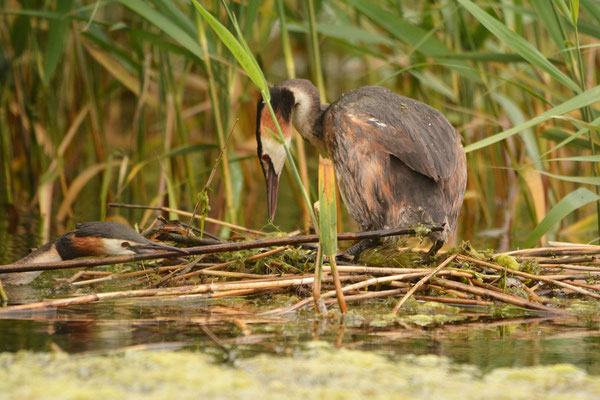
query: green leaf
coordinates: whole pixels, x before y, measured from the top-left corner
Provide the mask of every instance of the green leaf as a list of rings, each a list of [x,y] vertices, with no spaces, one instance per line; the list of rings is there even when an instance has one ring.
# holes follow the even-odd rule
[[[586,14],[597,23],[600,23],[600,3],[596,0],[581,0],[580,3]]]
[[[244,48],[227,28],[222,24],[196,0],[192,0],[193,3],[202,16],[208,23],[223,43],[224,43],[253,82],[261,91],[268,91],[268,87],[265,79],[252,54],[247,52]]]
[[[537,12],[537,15],[543,24],[543,26],[548,32],[559,49],[564,51],[565,45],[565,41],[564,30],[562,29],[561,20],[555,5],[554,2],[545,0],[532,0],[532,4]],[[568,56],[567,54],[563,54],[563,56]]]
[[[600,200],[600,197],[586,188],[580,188],[570,193],[558,202],[540,223],[531,233],[524,243],[524,247],[531,247],[535,245],[542,236],[550,231],[552,227],[558,223],[569,214],[575,210],[591,202]]]
[[[512,128],[471,144],[464,148],[466,152],[473,151],[491,145],[507,138],[523,130],[552,118],[572,111],[595,103],[600,101],[600,85],[588,90],[547,111],[542,114]]]
[[[219,149],[219,146],[215,144],[193,144],[179,147],[171,150],[169,152],[165,153],[158,158],[163,159],[195,153],[201,152],[209,150]]]
[[[519,125],[525,122],[525,117],[517,104],[510,98],[498,92],[492,92],[491,95],[502,107],[505,111],[506,114],[513,124]],[[525,145],[526,150],[529,157],[534,162],[535,168],[541,170],[543,167],[540,158],[540,154],[538,144],[535,136],[533,132],[530,128],[527,128],[522,130],[519,134]]]
[[[565,181],[577,183],[595,185],[600,186],[600,177],[575,176],[567,176],[554,174],[547,172],[543,171],[539,171],[540,173],[553,178]]]
[[[534,66],[543,70],[549,74],[556,80],[564,84],[577,93],[581,93],[581,88],[572,80],[555,66],[528,41],[511,30],[471,1],[469,0],[458,0],[469,12],[493,34],[505,43],[507,46],[527,60]]]
[[[261,2],[260,0],[249,0],[246,7],[245,6],[246,12],[246,16],[244,22],[244,37],[250,38],[252,33],[252,29],[255,25],[256,18],[257,18],[259,13]]]
[[[579,129],[575,134],[570,134],[558,128],[550,128],[542,133],[545,137],[549,137],[556,141],[562,139],[562,141],[551,149],[545,152],[542,156],[543,157],[556,150],[572,142],[571,146],[572,145],[588,149],[590,149],[590,141],[584,139],[579,136],[581,136],[589,131],[588,126],[594,127],[598,127],[600,124],[600,116],[588,124],[586,123],[584,128]],[[553,134],[556,138],[551,138]]]
[[[366,16],[386,30],[395,37],[411,46],[416,51],[435,59],[441,57],[450,55],[454,53],[433,35],[431,31],[427,31],[418,26],[413,24],[381,7],[376,2],[364,0],[351,0],[350,4],[355,7],[358,11]],[[462,60],[455,60],[447,63],[448,66],[459,74],[476,82],[481,82],[479,74],[475,72],[469,64]]]
[[[157,8],[157,11],[162,14],[166,17],[173,23],[177,26],[181,28],[186,32],[188,36],[192,38],[196,38],[198,34],[196,29],[192,21],[177,7],[176,2],[169,0],[153,0],[153,2]]]
[[[591,155],[587,156],[578,156],[568,157],[554,158],[546,160],[547,161],[563,161],[584,162],[600,162],[600,155]]]
[[[350,43],[381,44],[389,46],[394,46],[395,41],[385,36],[362,29],[353,25],[340,24],[336,22],[335,24],[316,23],[316,28],[317,32],[322,35],[328,37]],[[297,32],[308,33],[309,29],[308,24],[302,23],[288,22],[287,26],[291,32]]]
[[[46,84],[50,82],[57,66],[65,46],[68,42],[67,38],[70,25],[68,15],[71,10],[73,4],[73,0],[65,0],[57,2],[57,10],[61,17],[60,19],[51,19],[49,22],[48,43],[44,59],[44,75],[43,77]]]
[[[477,61],[490,62],[512,63],[516,63],[527,62],[523,57],[517,54],[511,53],[497,53],[475,52],[464,52],[462,53],[450,54],[437,56],[438,59],[460,59]]]
[[[583,149],[590,149],[590,143],[587,139],[580,137],[579,132],[575,134],[571,134],[571,133],[559,128],[552,127],[542,131],[541,136],[545,139],[557,142],[560,142],[557,145],[543,154],[542,157],[544,157],[553,151],[559,148],[566,146],[578,148]]]
[[[574,26],[577,26],[579,11],[579,0],[571,0],[570,5],[571,16]]]
[[[154,25],[171,37],[192,53],[192,54],[200,59],[204,56],[201,48],[196,39],[192,37],[183,29],[145,2],[141,0],[119,0],[121,4],[130,9],[152,24]]]
[[[595,37],[596,39],[600,39],[600,25],[593,24],[583,21],[580,20],[578,24],[578,28],[579,32],[588,35]]]

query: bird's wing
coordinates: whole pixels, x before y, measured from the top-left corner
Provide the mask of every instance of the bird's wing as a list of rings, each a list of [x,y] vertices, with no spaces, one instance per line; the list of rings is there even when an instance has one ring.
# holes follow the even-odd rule
[[[456,169],[459,160],[460,136],[442,114],[431,107],[412,99],[400,96],[386,89],[375,87],[361,88],[362,93],[344,102],[338,110],[338,115],[356,130],[360,130],[385,151],[399,159],[412,169],[435,180],[446,179],[452,175]]]

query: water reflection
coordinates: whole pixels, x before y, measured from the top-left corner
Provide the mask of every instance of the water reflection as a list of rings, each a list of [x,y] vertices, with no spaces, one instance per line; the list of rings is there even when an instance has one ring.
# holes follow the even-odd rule
[[[471,316],[463,322],[428,327],[392,324],[382,325],[376,318],[386,306],[379,302],[364,303],[360,308],[364,318],[350,317],[345,323],[336,318],[315,318],[312,311],[305,311],[283,317],[258,318],[255,313],[263,308],[259,300],[206,300],[182,301],[174,298],[170,300],[129,299],[99,304],[89,304],[42,312],[25,312],[13,315],[5,315],[0,321],[0,351],[15,351],[22,350],[47,351],[53,348],[69,352],[93,352],[119,349],[124,347],[175,343],[210,353],[221,359],[248,357],[262,353],[279,354],[292,354],[311,340],[323,340],[340,347],[374,351],[393,358],[407,354],[433,354],[450,358],[456,362],[476,365],[484,371],[507,366],[528,366],[569,362],[594,374],[600,374],[600,327],[597,321],[582,322],[577,319],[523,318],[495,321],[466,310]]]

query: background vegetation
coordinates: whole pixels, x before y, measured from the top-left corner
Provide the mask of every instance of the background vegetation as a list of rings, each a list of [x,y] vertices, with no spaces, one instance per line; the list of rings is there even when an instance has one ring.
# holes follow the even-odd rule
[[[477,244],[505,248],[534,244],[546,231],[551,239],[586,242],[598,239],[598,132],[600,104],[599,70],[600,4],[594,0],[496,0],[474,3],[469,0],[406,1],[327,0],[319,1],[226,1],[270,84],[297,76],[315,81],[326,101],[334,100],[347,90],[366,85],[382,85],[433,106],[445,114],[463,136],[468,152],[469,180],[457,236]],[[211,216],[259,229],[267,223],[264,181],[255,153],[255,112],[259,91],[190,1],[180,0],[62,1],[0,0],[0,181],[3,216],[25,216],[38,211],[43,217],[43,236],[71,227],[74,221],[105,218],[107,202],[140,203],[192,210],[222,147],[227,147],[209,193]],[[297,187],[284,176],[276,225],[286,230],[305,226],[307,219]],[[303,178],[315,196],[317,155],[299,139],[294,149]],[[215,0],[200,2],[208,11],[234,32],[223,2]],[[151,214],[127,210],[108,211],[145,224]],[[343,229],[356,228],[346,216]]]

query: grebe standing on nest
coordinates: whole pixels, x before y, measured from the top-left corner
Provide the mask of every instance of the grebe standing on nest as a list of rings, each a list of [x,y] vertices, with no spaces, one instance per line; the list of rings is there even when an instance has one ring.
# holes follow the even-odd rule
[[[321,104],[318,90],[310,81],[295,79],[282,82],[270,90],[272,105],[288,146],[292,135],[292,123],[303,137],[333,160],[340,192],[348,211],[364,231],[410,226],[419,223],[445,224],[445,230],[428,234],[433,243],[428,255],[433,256],[455,230],[466,187],[466,159],[460,136],[444,116],[435,109],[416,100],[400,96],[382,87],[363,87],[347,93],[331,104]],[[258,154],[266,181],[269,218],[273,219],[277,203],[278,182],[286,157],[285,149],[269,132],[277,132],[267,107],[259,100],[257,111],[257,133]],[[357,254],[372,243],[364,242],[352,248],[350,254]]]

